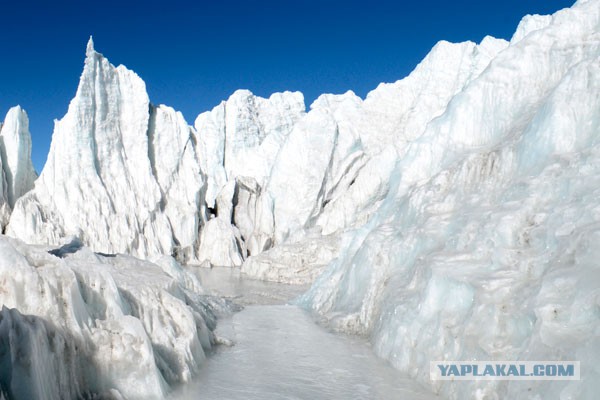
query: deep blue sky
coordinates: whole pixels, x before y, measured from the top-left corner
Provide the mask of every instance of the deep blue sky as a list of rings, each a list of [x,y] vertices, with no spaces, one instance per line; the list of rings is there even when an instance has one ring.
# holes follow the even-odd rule
[[[363,97],[380,82],[392,82],[407,75],[438,40],[479,42],[486,34],[509,39],[522,16],[529,13],[547,14],[571,5],[575,0],[504,0],[500,1],[470,0],[436,1],[321,0],[237,1],[230,0],[194,1],[81,1],[18,0],[0,4],[0,121],[11,106],[19,104],[28,111],[33,139],[33,161],[38,172],[43,167],[49,147],[54,119],[62,118],[76,90],[83,64],[86,41],[93,34],[96,49],[116,65],[123,64],[136,72],[145,80],[152,103],[169,105],[182,112],[190,124],[200,112],[211,109],[237,89],[246,88],[261,96],[284,90],[301,90],[308,106],[320,93],[342,93],[350,89]]]

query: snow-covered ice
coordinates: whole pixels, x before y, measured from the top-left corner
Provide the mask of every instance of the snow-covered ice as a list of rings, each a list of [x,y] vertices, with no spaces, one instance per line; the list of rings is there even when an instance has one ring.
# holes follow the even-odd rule
[[[181,260],[195,260],[199,230],[204,218],[204,200],[205,182],[199,166],[196,144],[192,128],[188,126],[181,114],[166,106],[154,106],[150,104],[144,82],[133,72],[122,66],[114,67],[100,53],[95,52],[91,38],[88,44],[84,68],[75,98],[71,102],[67,114],[56,124],[48,160],[33,190],[21,198],[15,205],[7,231],[9,235],[18,237],[30,243],[58,244],[62,238],[73,235],[97,251],[109,253],[126,253],[138,256],[151,257],[163,254],[176,256]]]

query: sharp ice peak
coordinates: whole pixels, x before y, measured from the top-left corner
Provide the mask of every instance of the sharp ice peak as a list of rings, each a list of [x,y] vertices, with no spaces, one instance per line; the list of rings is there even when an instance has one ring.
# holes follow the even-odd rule
[[[86,51],[86,57],[91,57],[95,52],[93,38],[91,34],[87,44]]]

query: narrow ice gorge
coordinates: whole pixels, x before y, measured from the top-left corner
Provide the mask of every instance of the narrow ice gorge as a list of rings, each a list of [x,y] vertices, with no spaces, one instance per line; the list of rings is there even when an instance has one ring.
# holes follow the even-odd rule
[[[439,42],[407,78],[377,87],[363,99],[352,93],[320,96],[307,110],[301,92],[285,92],[262,98],[242,89],[196,119],[193,127],[172,107],[151,105],[143,80],[124,66],[115,67],[89,43],[79,86],[66,115],[56,124],[47,164],[37,179],[31,163],[27,115],[19,108],[11,109],[0,131],[0,225],[8,236],[0,236],[2,293],[0,338],[11,345],[4,361],[14,373],[2,375],[1,387],[26,390],[20,398],[37,397],[47,385],[53,398],[98,394],[136,398],[161,397],[176,383],[190,380],[214,339],[215,313],[228,310],[223,302],[204,295],[199,283],[178,264],[239,267],[243,273],[262,280],[313,285],[297,302],[339,331],[368,336],[376,353],[412,379],[429,386],[443,398],[595,398],[600,377],[595,361],[600,355],[600,271],[597,266],[600,205],[600,0],[579,0],[574,6],[548,16],[525,16],[510,41],[486,37],[479,44]],[[574,382],[430,382],[429,362],[433,360],[580,360],[583,380]],[[32,366],[17,356],[33,349]],[[51,367],[57,371],[57,380],[42,372]],[[56,355],[55,348],[64,349],[65,359]],[[19,342],[13,332],[27,332]],[[133,368],[128,360],[142,360]]]

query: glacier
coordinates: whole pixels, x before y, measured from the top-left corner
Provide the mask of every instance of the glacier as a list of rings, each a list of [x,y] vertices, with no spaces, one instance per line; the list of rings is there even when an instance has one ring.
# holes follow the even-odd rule
[[[47,163],[38,178],[31,164],[31,143],[26,114],[19,106],[10,110],[0,130],[0,218],[1,280],[0,343],[7,351],[2,362],[14,372],[0,376],[0,386],[7,397],[28,398],[72,398],[98,395],[119,398],[161,398],[175,385],[192,379],[214,342],[216,317],[232,307],[206,293],[186,267],[233,267],[252,278],[311,286],[296,302],[335,330],[368,337],[377,355],[444,398],[595,398],[600,372],[594,361],[600,356],[600,273],[594,241],[600,231],[600,154],[597,143],[600,126],[600,0],[579,0],[571,7],[546,16],[524,16],[510,41],[487,36],[479,43],[439,42],[409,76],[396,82],[380,84],[363,99],[352,92],[322,95],[307,108],[300,92],[275,93],[266,99],[241,89],[189,125],[182,114],[167,106],[151,104],[143,80],[127,67],[113,65],[89,43],[78,88],[65,116],[56,122]],[[429,380],[429,362],[433,360],[580,360],[582,381],[475,381],[456,383]]]

